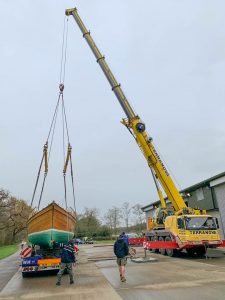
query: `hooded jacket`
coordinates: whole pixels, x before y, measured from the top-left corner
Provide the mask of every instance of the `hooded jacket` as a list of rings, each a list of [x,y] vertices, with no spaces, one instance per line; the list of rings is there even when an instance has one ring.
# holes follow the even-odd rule
[[[129,253],[128,245],[127,244],[124,240],[123,238],[120,238],[115,242],[114,247],[114,252],[117,257],[118,258],[122,258],[128,255]]]
[[[63,250],[61,256],[61,262],[64,263],[74,263],[76,261],[75,256],[75,252],[74,248],[72,244],[66,244],[68,245],[64,245]]]

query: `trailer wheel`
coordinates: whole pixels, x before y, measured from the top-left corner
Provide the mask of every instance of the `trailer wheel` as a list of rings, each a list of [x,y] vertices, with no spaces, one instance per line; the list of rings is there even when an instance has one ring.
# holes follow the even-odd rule
[[[166,254],[171,257],[175,256],[177,251],[175,250],[177,249],[166,249]],[[166,241],[171,241],[171,238],[170,237],[166,237],[165,240]]]
[[[166,249],[164,248],[165,249],[162,248],[160,249],[159,250],[160,254],[165,255],[166,255]],[[164,241],[164,238],[163,237],[159,237],[159,241]]]
[[[24,278],[28,277],[28,273],[26,272],[22,272],[22,277]]]

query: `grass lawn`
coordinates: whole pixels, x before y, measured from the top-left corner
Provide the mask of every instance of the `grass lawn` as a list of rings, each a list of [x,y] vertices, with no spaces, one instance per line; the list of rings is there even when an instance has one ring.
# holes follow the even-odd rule
[[[114,244],[115,242],[115,240],[99,240],[101,241],[96,241],[95,244]]]
[[[13,245],[0,246],[0,259],[2,259],[8,256],[9,256],[14,253],[18,250],[18,246],[17,244],[13,244]]]

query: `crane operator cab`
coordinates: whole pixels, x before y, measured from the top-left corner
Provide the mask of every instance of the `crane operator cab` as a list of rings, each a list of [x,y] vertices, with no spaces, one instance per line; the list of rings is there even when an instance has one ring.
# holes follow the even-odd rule
[[[175,215],[174,214],[174,209],[172,208],[165,209],[160,207],[156,208],[155,208],[152,219],[152,225],[153,229],[164,229],[165,227],[165,220],[167,216]]]
[[[192,243],[198,245],[199,243],[203,244],[203,240],[204,242],[210,245],[215,245],[220,242],[220,237],[217,229],[219,228],[218,222],[217,218],[212,217],[209,215],[182,215],[178,216],[174,215],[175,216],[168,216],[165,221],[165,230],[168,230],[174,234],[174,236],[179,236],[179,242],[182,243],[187,243],[185,242]]]
[[[177,218],[177,225],[178,229],[195,230],[217,230],[219,227],[217,218],[216,218],[209,216],[204,215],[202,216],[181,216]]]

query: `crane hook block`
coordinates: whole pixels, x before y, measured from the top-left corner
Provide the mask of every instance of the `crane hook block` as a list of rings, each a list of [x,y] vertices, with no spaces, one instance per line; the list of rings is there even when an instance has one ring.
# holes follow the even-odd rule
[[[62,82],[59,86],[60,92],[62,93],[64,89],[64,84]]]

